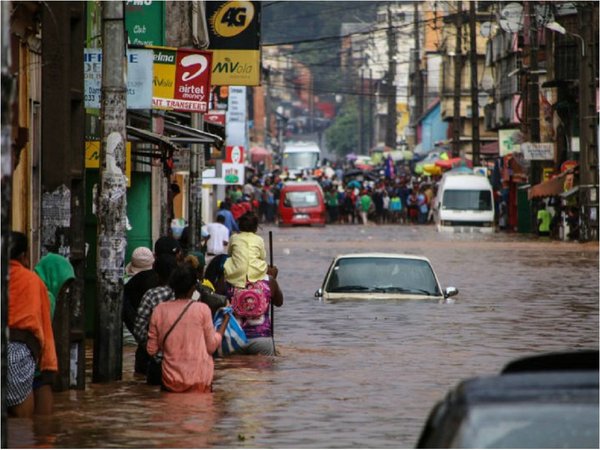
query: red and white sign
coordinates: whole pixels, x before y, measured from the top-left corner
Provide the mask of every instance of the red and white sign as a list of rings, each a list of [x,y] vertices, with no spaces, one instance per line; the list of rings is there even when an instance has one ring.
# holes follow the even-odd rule
[[[244,161],[244,147],[240,146],[226,146],[226,156],[223,162],[226,163],[233,163],[242,164]]]
[[[205,123],[206,122],[224,126],[226,121],[225,119],[226,115],[224,111],[216,111],[212,110],[207,112],[204,116]]]
[[[170,109],[183,111],[203,113],[207,112],[210,96],[210,88],[212,68],[212,52],[189,49],[175,49],[164,47],[153,47],[154,53],[154,82],[152,106],[156,109]]]

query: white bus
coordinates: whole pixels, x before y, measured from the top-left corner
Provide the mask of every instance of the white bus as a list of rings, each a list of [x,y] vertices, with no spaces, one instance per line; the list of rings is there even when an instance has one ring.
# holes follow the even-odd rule
[[[300,176],[305,172],[312,174],[313,170],[319,167],[319,163],[321,158],[321,151],[317,143],[311,142],[297,141],[299,142],[289,142],[285,144],[282,156],[282,166],[287,168],[290,178],[294,178]]]

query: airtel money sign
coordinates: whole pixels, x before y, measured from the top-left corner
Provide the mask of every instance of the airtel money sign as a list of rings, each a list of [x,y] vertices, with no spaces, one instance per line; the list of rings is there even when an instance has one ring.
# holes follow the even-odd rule
[[[208,103],[210,95],[211,72],[212,66],[212,53],[204,51],[163,47],[152,47],[154,53],[153,108],[191,112],[204,113],[208,111]]]

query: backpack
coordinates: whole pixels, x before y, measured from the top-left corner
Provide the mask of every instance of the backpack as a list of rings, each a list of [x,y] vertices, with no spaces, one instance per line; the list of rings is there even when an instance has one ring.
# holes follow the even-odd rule
[[[235,288],[231,300],[231,307],[236,315],[244,319],[257,319],[266,313],[269,305],[269,300],[266,294],[258,283],[254,283],[248,282],[245,288]]]

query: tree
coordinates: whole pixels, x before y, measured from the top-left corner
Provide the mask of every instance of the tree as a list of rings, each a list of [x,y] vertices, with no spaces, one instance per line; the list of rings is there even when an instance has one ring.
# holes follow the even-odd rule
[[[350,98],[345,102],[340,111],[334,120],[333,124],[326,130],[325,135],[328,149],[340,156],[342,156],[357,151],[358,147],[358,126],[357,128],[358,118],[357,103],[355,98]]]

